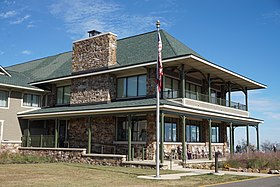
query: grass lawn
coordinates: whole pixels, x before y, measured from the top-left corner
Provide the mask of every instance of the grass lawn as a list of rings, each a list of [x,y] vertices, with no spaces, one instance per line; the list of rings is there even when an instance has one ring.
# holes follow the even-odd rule
[[[235,176],[227,175],[221,176],[209,175],[205,175],[185,177],[180,180],[170,180],[160,181],[139,179],[135,178],[139,175],[154,175],[156,170],[148,169],[128,168],[120,167],[98,166],[78,164],[58,163],[51,163],[49,164],[0,164],[0,186],[22,186],[20,187],[29,186],[76,186],[101,186],[105,187],[110,186],[179,186],[196,186],[205,185],[251,178],[244,176]],[[173,171],[161,171],[161,174],[168,173],[176,173]]]

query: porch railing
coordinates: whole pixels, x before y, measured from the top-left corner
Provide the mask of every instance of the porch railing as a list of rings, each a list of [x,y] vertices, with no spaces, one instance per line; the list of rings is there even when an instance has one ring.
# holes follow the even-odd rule
[[[27,136],[22,136],[22,147],[28,147],[26,146],[35,147],[54,147],[55,138],[54,135],[31,135],[27,141]]]
[[[246,105],[235,102],[230,102],[227,100],[220,98],[215,97],[200,93],[191,91],[186,89],[184,98],[186,98],[201,101],[219,105],[229,107],[238,109],[246,111]],[[163,98],[168,99],[172,99],[179,98],[180,96],[180,92],[179,90],[175,91],[167,90],[169,91],[163,91]]]

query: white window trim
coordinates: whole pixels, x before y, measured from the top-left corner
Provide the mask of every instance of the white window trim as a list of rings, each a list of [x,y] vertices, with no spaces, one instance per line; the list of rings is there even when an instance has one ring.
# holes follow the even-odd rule
[[[0,120],[0,147],[1,149],[1,144],[3,140],[3,132],[4,124],[4,120]]]
[[[7,107],[0,106],[0,109],[9,109],[10,103],[10,99],[11,91],[9,90],[4,89],[0,89],[0,91],[4,91],[8,92],[8,102],[7,100],[8,104],[7,102]]]
[[[29,92],[24,92],[22,93],[21,102],[21,107],[26,108],[32,108],[30,109],[37,108],[41,108],[40,104],[41,106],[42,104],[42,96],[43,95],[39,94],[34,93],[36,94]],[[24,94],[28,94],[40,96],[40,102],[38,107],[32,106],[25,106],[24,104],[24,100],[23,102],[24,98]]]

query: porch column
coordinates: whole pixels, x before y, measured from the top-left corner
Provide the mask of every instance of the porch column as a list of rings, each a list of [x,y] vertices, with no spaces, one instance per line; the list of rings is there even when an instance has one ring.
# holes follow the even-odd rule
[[[232,143],[233,149],[234,151],[235,143],[234,145],[235,139],[235,128],[237,127],[233,126],[232,127]],[[233,153],[234,155],[234,152]]]
[[[30,140],[29,142],[30,136],[30,120],[27,120],[27,136],[26,143],[26,147],[29,147],[30,145]]]
[[[246,111],[248,111],[248,91],[246,86],[245,89],[245,101],[246,107]]]
[[[55,143],[54,147],[57,148],[58,146],[58,119],[55,119],[55,138],[54,145]]]
[[[209,104],[211,101],[211,83],[210,74],[208,74],[208,96]]]
[[[230,139],[230,153],[232,156],[234,152],[233,141],[233,131],[232,122],[230,122],[230,133],[229,131]]]
[[[92,126],[91,128],[92,124],[92,118],[90,117],[87,119],[89,120],[88,123],[88,151],[87,149],[88,153],[89,155],[91,152],[92,137]]]
[[[210,119],[208,120],[209,130],[209,160],[212,160],[212,149],[211,145],[212,141],[212,124],[211,126],[212,120]]]
[[[160,123],[161,121],[160,128],[160,133],[161,131],[160,140],[160,162],[163,163],[164,159],[164,118],[165,116],[163,112],[161,112],[161,119]]]
[[[259,125],[258,123],[255,127],[256,129],[257,143],[257,151],[259,151]]]
[[[132,157],[131,159],[131,149],[132,151],[131,140],[132,137],[131,132],[131,115],[128,115],[128,161],[131,161]]]
[[[232,83],[228,82],[228,97],[229,105],[227,106],[231,107],[231,84]]]
[[[185,124],[186,126],[185,119],[186,121],[186,116],[182,116],[182,161],[185,162],[186,160],[186,129],[185,131],[186,127]]]
[[[247,153],[249,153],[249,126],[247,123],[246,127],[247,141]]]
[[[185,75],[184,68],[184,64],[182,64],[181,67],[181,76],[180,77],[181,81],[180,79],[181,85],[181,94],[180,94],[183,99],[185,96]]]

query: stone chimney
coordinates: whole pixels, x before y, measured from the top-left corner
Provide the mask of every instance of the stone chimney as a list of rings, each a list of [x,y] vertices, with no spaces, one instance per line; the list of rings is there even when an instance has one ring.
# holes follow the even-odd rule
[[[108,32],[110,33],[101,33],[97,31],[93,30],[94,31],[89,31],[89,38],[84,39],[73,42],[72,66],[72,73],[76,73],[78,72],[96,70],[102,68],[106,68],[112,65],[116,65],[116,54],[117,40],[116,42],[117,37],[115,34]]]

